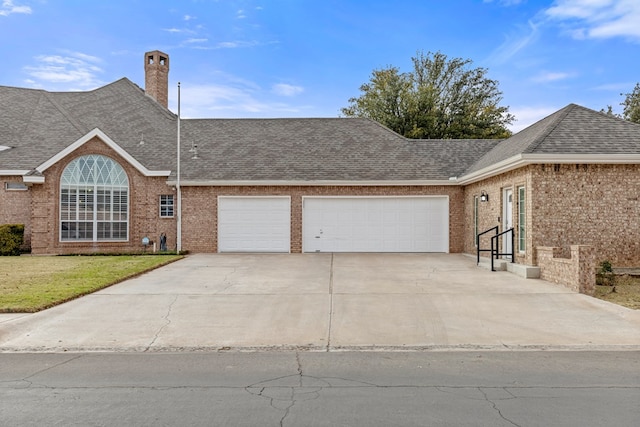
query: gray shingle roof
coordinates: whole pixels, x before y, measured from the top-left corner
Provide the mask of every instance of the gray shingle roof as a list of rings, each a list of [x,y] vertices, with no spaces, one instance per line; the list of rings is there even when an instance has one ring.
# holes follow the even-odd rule
[[[356,181],[379,180],[445,180],[463,170],[473,162],[477,152],[491,148],[486,142],[470,141],[425,141],[408,140],[371,120],[354,118],[318,118],[314,119],[201,119],[183,120],[181,126],[182,144],[190,148],[192,142],[198,145],[198,160],[192,160],[189,154],[182,157],[181,176],[187,180],[196,180],[205,177],[214,180],[287,180],[304,181],[327,180],[352,180]],[[442,144],[448,144],[446,154]]]
[[[358,181],[447,180],[462,173],[480,155],[494,146],[496,141],[465,141],[409,140],[368,119],[319,118],[315,119],[189,119],[181,121],[181,176],[182,180],[201,181],[229,180],[238,181],[267,180],[274,181]],[[54,93],[40,90],[0,87],[0,103],[10,106],[0,118],[0,146],[13,147],[0,152],[0,170],[14,169],[31,170],[48,160],[93,129],[98,128],[149,170],[171,170],[175,179],[176,116],[162,107],[126,78],[89,92]],[[198,160],[192,160],[191,143],[198,145]]]
[[[151,170],[171,169],[175,163],[176,117],[170,111],[163,108],[128,79],[122,79],[93,91],[60,93],[0,86],[0,105],[7,105],[0,117],[0,145],[13,147],[0,153],[0,169],[33,169],[58,153],[93,129],[98,128]],[[144,133],[145,145],[139,144]]]
[[[571,104],[543,119],[500,143],[476,162],[466,173],[471,173],[490,166],[519,154],[573,155],[596,154],[640,154],[640,125],[627,121],[574,104]]]
[[[409,181],[445,180],[470,174],[520,154],[574,155],[587,154],[640,154],[640,126],[572,104],[505,140],[409,140],[370,120],[350,118],[280,119],[181,119],[181,179],[188,181]],[[0,170],[33,170],[97,127],[149,170],[171,170],[175,179],[177,117],[148,96],[136,85],[125,78],[92,91],[60,93],[0,86],[0,105],[5,106],[0,117],[0,146],[12,147],[0,151]],[[189,150],[193,144],[198,145],[198,160]]]

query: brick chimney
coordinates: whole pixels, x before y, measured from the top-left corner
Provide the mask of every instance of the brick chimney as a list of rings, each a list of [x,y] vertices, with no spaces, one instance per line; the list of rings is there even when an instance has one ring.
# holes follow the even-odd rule
[[[160,51],[157,50],[145,53],[145,61],[144,65],[145,73],[145,92],[152,97],[159,103],[166,108],[168,108],[168,85],[169,63],[169,55]]]

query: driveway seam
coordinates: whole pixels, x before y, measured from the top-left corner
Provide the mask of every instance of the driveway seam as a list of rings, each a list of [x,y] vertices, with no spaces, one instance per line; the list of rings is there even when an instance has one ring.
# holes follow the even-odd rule
[[[329,285],[329,293],[330,303],[329,312],[328,327],[327,340],[326,351],[329,352],[331,347],[331,332],[332,328],[333,308],[333,279],[334,257],[334,253],[332,253],[331,256],[330,268]]]

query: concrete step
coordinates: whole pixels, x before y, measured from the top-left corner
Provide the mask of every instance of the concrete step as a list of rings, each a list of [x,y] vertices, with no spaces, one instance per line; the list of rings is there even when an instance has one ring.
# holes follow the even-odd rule
[[[540,278],[540,267],[513,263],[503,259],[494,260],[494,269],[496,272],[505,271],[515,274],[518,276],[529,279],[533,279]],[[491,263],[489,258],[482,258],[481,256],[478,266],[485,269],[490,270],[491,268]]]
[[[498,259],[493,261],[494,265],[494,270],[497,271],[507,271],[507,263],[509,263],[505,260]],[[481,256],[479,265],[478,266],[485,269],[490,270],[491,268],[491,263],[490,258],[482,258]]]
[[[521,264],[511,263],[507,263],[507,271],[508,271],[521,277],[528,279],[540,279],[540,267]]]

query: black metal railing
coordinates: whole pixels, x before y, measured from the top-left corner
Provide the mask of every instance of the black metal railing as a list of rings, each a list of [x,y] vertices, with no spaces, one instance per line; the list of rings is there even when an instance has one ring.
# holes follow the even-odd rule
[[[493,255],[493,249],[481,249],[480,244],[480,237],[490,232],[494,231],[494,235],[498,233],[499,228],[500,227],[496,226],[494,227],[489,229],[485,231],[478,234],[477,234],[476,238],[477,258],[477,264],[479,264],[480,260],[480,253],[483,252],[491,252]]]
[[[499,258],[501,256],[511,256],[511,263],[515,262],[514,239],[514,228],[511,228],[500,233],[498,233],[499,227],[496,226],[476,235],[477,259],[478,265],[480,261],[480,252],[490,252],[491,271],[495,271],[494,264],[494,260]],[[500,252],[499,238],[504,235],[507,235],[510,234],[511,244],[511,252]],[[490,249],[482,249],[480,245],[480,237],[485,234],[492,232],[496,233],[490,237]]]

